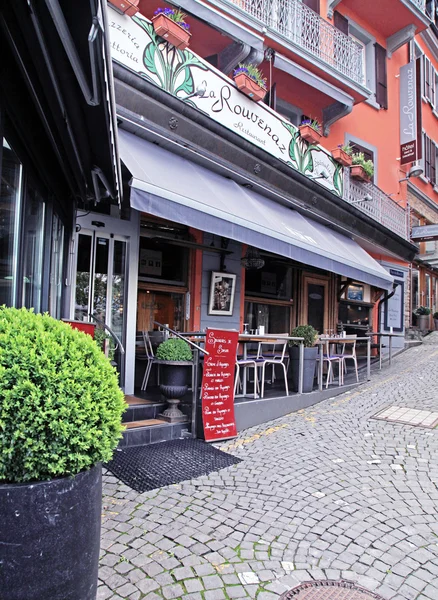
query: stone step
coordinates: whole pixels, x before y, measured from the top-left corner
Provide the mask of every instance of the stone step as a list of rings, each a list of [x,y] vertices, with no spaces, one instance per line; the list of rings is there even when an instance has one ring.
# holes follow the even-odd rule
[[[128,408],[123,416],[123,422],[129,422],[146,420],[151,419],[156,419],[161,412],[165,409],[166,403],[152,400],[145,399],[133,396],[125,396],[125,400],[128,404]]]
[[[163,441],[168,441],[174,439],[178,439],[190,435],[188,423],[178,424],[172,424],[159,419],[143,419],[145,420],[132,421],[122,423],[127,427],[119,444],[120,447],[126,447],[146,445]]]

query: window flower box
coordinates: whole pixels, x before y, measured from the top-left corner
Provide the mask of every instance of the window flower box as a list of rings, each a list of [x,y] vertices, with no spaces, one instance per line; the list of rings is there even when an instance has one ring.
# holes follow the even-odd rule
[[[339,147],[332,150],[332,156],[336,161],[342,165],[347,167],[351,166],[352,162],[352,156],[343,150],[342,147]]]
[[[110,0],[110,4],[115,7],[117,11],[130,16],[134,16],[139,10],[138,5],[140,0]]]
[[[359,165],[355,164],[357,165],[352,165],[350,168],[350,174],[353,178],[366,183],[370,182],[370,178],[367,174],[363,166]]]
[[[234,80],[239,90],[252,99],[257,102],[263,99],[266,94],[266,89],[262,87],[255,81],[244,72],[241,72],[234,76]]]
[[[189,44],[191,33],[186,29],[173,20],[168,17],[163,13],[160,13],[153,17],[152,21],[154,28],[156,34],[161,37],[174,46],[183,51]]]
[[[319,143],[322,136],[320,132],[309,124],[303,124],[299,126],[300,136],[305,140],[311,143],[315,144]]]

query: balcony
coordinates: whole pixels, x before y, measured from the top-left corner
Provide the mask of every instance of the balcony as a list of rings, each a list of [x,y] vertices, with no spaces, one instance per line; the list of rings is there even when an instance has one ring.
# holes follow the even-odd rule
[[[321,67],[330,66],[334,72],[347,78],[360,85],[364,85],[364,69],[362,48],[351,38],[340,31],[299,0],[222,0],[221,5],[234,5],[261,23],[270,31],[279,35],[306,55],[321,62]]]
[[[344,193],[343,197],[346,202],[354,204],[357,208],[385,227],[398,235],[404,239],[409,241],[409,211],[399,205],[394,201],[378,187],[372,183],[363,183],[350,177],[349,173],[349,169],[344,169]],[[357,201],[366,196],[371,197],[371,200],[367,199],[362,201]]]

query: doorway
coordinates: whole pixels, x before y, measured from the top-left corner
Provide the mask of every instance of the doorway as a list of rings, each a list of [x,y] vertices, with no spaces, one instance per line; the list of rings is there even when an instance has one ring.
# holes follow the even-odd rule
[[[329,320],[328,307],[328,300],[329,280],[321,277],[308,276],[304,275],[303,280],[303,290],[301,316],[301,322],[306,323],[312,326],[317,330],[320,335],[328,332],[328,324]]]

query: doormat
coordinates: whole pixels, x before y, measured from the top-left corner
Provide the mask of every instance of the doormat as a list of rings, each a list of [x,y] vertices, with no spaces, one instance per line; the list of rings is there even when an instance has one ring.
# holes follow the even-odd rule
[[[389,422],[426,428],[431,429],[435,428],[438,423],[438,412],[395,406],[389,406],[382,410],[372,417],[372,419],[381,420]]]
[[[149,445],[124,448],[119,448],[115,452],[112,460],[104,465],[110,472],[124,483],[136,491],[141,493],[158,488],[203,476],[241,462],[241,459],[226,453],[201,440],[193,439],[179,439]]]
[[[339,581],[327,580],[319,581],[305,582],[280,596],[280,600],[383,600],[382,597],[361,587],[350,581],[344,580]]]

